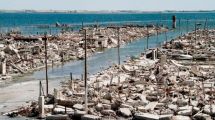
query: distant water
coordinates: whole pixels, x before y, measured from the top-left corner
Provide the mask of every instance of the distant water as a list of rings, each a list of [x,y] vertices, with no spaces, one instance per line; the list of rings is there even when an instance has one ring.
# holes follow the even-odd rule
[[[82,21],[84,22],[84,25],[92,25],[97,23],[101,25],[118,24],[144,24],[142,25],[151,24],[156,24],[163,25],[167,27],[171,28],[172,22],[172,15],[176,15],[177,19],[177,29],[173,31],[167,32],[167,39],[170,40],[186,32],[194,30],[195,23],[202,23],[196,28],[206,28],[207,26],[210,28],[214,28],[215,24],[215,12],[183,12],[179,13],[155,13],[133,14],[76,14],[42,13],[0,13],[0,30],[3,32],[12,28],[19,28],[23,33],[28,34],[36,34],[37,32],[43,34],[43,32],[49,32],[53,34],[60,32],[59,28],[54,27],[55,23],[58,22],[64,24],[68,24],[72,25],[75,30],[81,27]],[[112,49],[107,50],[103,53],[96,54],[89,58],[88,62],[89,68],[89,73],[93,74],[99,71],[104,68],[106,68],[111,65],[117,61],[116,49],[112,48]],[[83,71],[83,61],[77,61],[68,63],[61,67],[54,67],[53,69],[49,69],[49,78],[56,78],[66,76],[68,76],[71,71],[75,75],[80,76]],[[138,55],[145,50],[146,42],[145,38],[140,40],[136,41],[122,47],[121,52],[122,61],[127,59],[127,56]],[[158,39],[154,36],[150,38],[149,46],[154,47],[166,40],[165,34],[158,35]],[[23,77],[20,79],[44,79],[44,70],[35,72],[33,75]],[[47,25],[52,26],[49,28],[38,28],[39,25]]]
[[[166,26],[170,28],[172,24],[171,18],[172,20],[172,15],[176,15],[177,19],[177,29],[173,31],[167,32],[167,39],[170,40],[180,35],[190,31],[194,30],[195,23],[202,23],[196,28],[204,28],[208,26],[210,28],[214,28],[215,24],[215,12],[197,12],[187,13],[184,12],[180,13],[161,13],[129,14],[69,14],[47,13],[0,13],[0,25],[2,26],[2,30],[6,28],[8,29],[16,27],[22,28],[22,32],[28,34],[34,34],[39,31],[41,33],[49,30],[47,29],[42,29],[34,26],[41,25],[52,25],[50,29],[53,34],[54,29],[57,34],[60,30],[52,26],[57,22],[65,24],[69,24],[78,27],[76,28],[80,27],[83,20],[85,25],[90,25],[98,23],[103,25],[116,24],[131,24],[129,23],[138,24],[157,24]],[[114,63],[117,63],[117,53],[115,48],[107,50],[103,53],[96,54],[89,58],[88,62],[89,68],[89,73],[93,74],[99,71],[104,68],[106,68]],[[49,69],[48,74],[49,72],[49,78],[56,78],[60,77],[61,78],[65,76],[69,76],[70,71],[76,76],[80,76],[83,72],[83,65],[84,65],[83,61],[76,61],[74,62],[69,62],[62,66],[58,67],[54,67],[53,69]],[[121,55],[122,61],[127,59],[127,57],[134,55],[136,56],[143,52],[146,46],[146,39],[140,39],[122,47],[121,50]],[[154,47],[161,43],[165,41],[166,37],[165,34],[162,34],[157,37],[156,36],[150,37],[149,46]],[[22,77],[21,79],[45,79],[44,70],[35,72],[33,75]]]
[[[157,24],[163,24],[169,26],[171,25],[171,19],[172,15],[176,15],[177,19],[181,19],[181,24],[185,24],[187,19],[188,20],[193,21],[197,20],[205,21],[206,18],[210,20],[214,20],[215,18],[215,12],[197,12],[187,13],[181,12],[183,13],[155,13],[133,14],[74,14],[52,13],[0,13],[0,30],[1,32],[5,32],[9,31],[13,28],[19,29],[22,33],[27,34],[42,34],[45,32],[52,33],[50,34],[55,34],[62,30],[59,28],[54,27],[56,22],[58,22],[64,24],[69,24],[73,26],[72,29],[77,29],[81,27],[81,25],[82,21],[83,21],[85,25],[95,24],[97,23],[102,25],[113,24],[127,24],[131,23],[146,24],[150,23]],[[40,27],[45,25],[50,27]]]

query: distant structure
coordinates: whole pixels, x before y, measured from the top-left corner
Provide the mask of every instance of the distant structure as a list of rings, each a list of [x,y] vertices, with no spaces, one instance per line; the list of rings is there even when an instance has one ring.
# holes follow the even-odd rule
[[[172,28],[175,29],[176,27],[176,16],[174,14],[172,17]]]

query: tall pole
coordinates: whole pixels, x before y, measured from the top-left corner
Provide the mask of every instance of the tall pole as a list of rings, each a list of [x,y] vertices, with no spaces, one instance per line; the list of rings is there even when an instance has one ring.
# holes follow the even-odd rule
[[[118,44],[117,49],[118,47],[117,51],[118,49],[118,65],[120,65],[120,29],[121,28],[117,27],[118,35]]]
[[[42,84],[40,80],[39,85],[39,96],[42,96]]]
[[[158,41],[159,37],[158,36],[159,32],[158,31],[158,27],[156,30],[157,35],[156,33],[156,43],[158,46]]]
[[[197,36],[197,24],[195,20],[195,44],[196,46]]]
[[[206,29],[207,41],[209,38],[209,31],[208,24],[208,20],[206,23]]]
[[[182,36],[181,29],[181,19],[179,19],[179,32]]]
[[[206,17],[204,28],[204,32],[203,32],[206,36],[207,34],[207,40],[208,38],[208,28],[207,19]]]
[[[148,46],[149,34],[148,25],[147,27],[147,48],[148,50]]]
[[[188,27],[189,20],[187,18],[186,30],[187,28],[187,34],[189,31],[189,25]]]
[[[87,113],[88,109],[88,98],[87,93],[88,95],[87,84],[87,39],[86,41],[87,37],[86,33],[87,35],[86,30],[86,29],[84,29],[85,33],[85,42],[84,46],[85,50],[85,65],[84,69],[85,67],[84,76],[85,90],[85,110]]]
[[[167,36],[167,32],[165,30],[165,36],[166,42],[167,44],[167,38],[168,40]]]
[[[82,29],[83,31],[83,26],[84,24],[82,20],[82,22]]]
[[[48,72],[47,59],[47,41],[48,37],[47,39],[47,33],[45,33],[44,43],[45,49],[45,61],[46,75],[46,94],[48,97],[48,89],[49,91],[48,86]]]
[[[206,18],[204,26],[204,30],[206,30],[207,26],[207,18]]]
[[[172,17],[172,28],[175,29],[176,27],[176,16],[174,14]]]

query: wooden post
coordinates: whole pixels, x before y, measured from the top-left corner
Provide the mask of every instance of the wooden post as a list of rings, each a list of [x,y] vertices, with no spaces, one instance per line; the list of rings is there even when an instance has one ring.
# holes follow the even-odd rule
[[[0,66],[1,64],[1,66],[0,70],[2,75],[6,75],[7,74],[6,69],[6,58],[3,58],[5,59],[1,62]]]
[[[120,29],[121,28],[117,27],[118,35],[118,48],[117,46],[118,50],[117,48],[118,52],[118,65],[120,65]]]
[[[44,97],[45,96],[40,96],[39,99],[39,118],[44,118],[45,116],[44,105],[44,100],[45,102]]]

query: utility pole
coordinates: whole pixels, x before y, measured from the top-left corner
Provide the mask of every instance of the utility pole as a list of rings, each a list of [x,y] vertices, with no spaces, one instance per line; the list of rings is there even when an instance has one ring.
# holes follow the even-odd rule
[[[85,59],[84,63],[85,63],[84,69],[85,69],[84,73],[84,77],[85,89],[85,110],[87,113],[88,109],[88,94],[87,79],[87,35],[86,31],[87,33],[86,29],[82,29],[84,30],[85,38],[84,37],[85,41],[84,47],[85,49]]]
[[[118,35],[118,47],[117,45],[118,49],[118,65],[120,65],[120,27],[117,27]]]
[[[48,97],[48,92],[49,88],[47,87],[49,87],[48,84],[48,72],[47,59],[47,41],[48,37],[47,39],[47,33],[45,33],[44,39],[45,53],[45,61],[46,75],[46,94]]]

